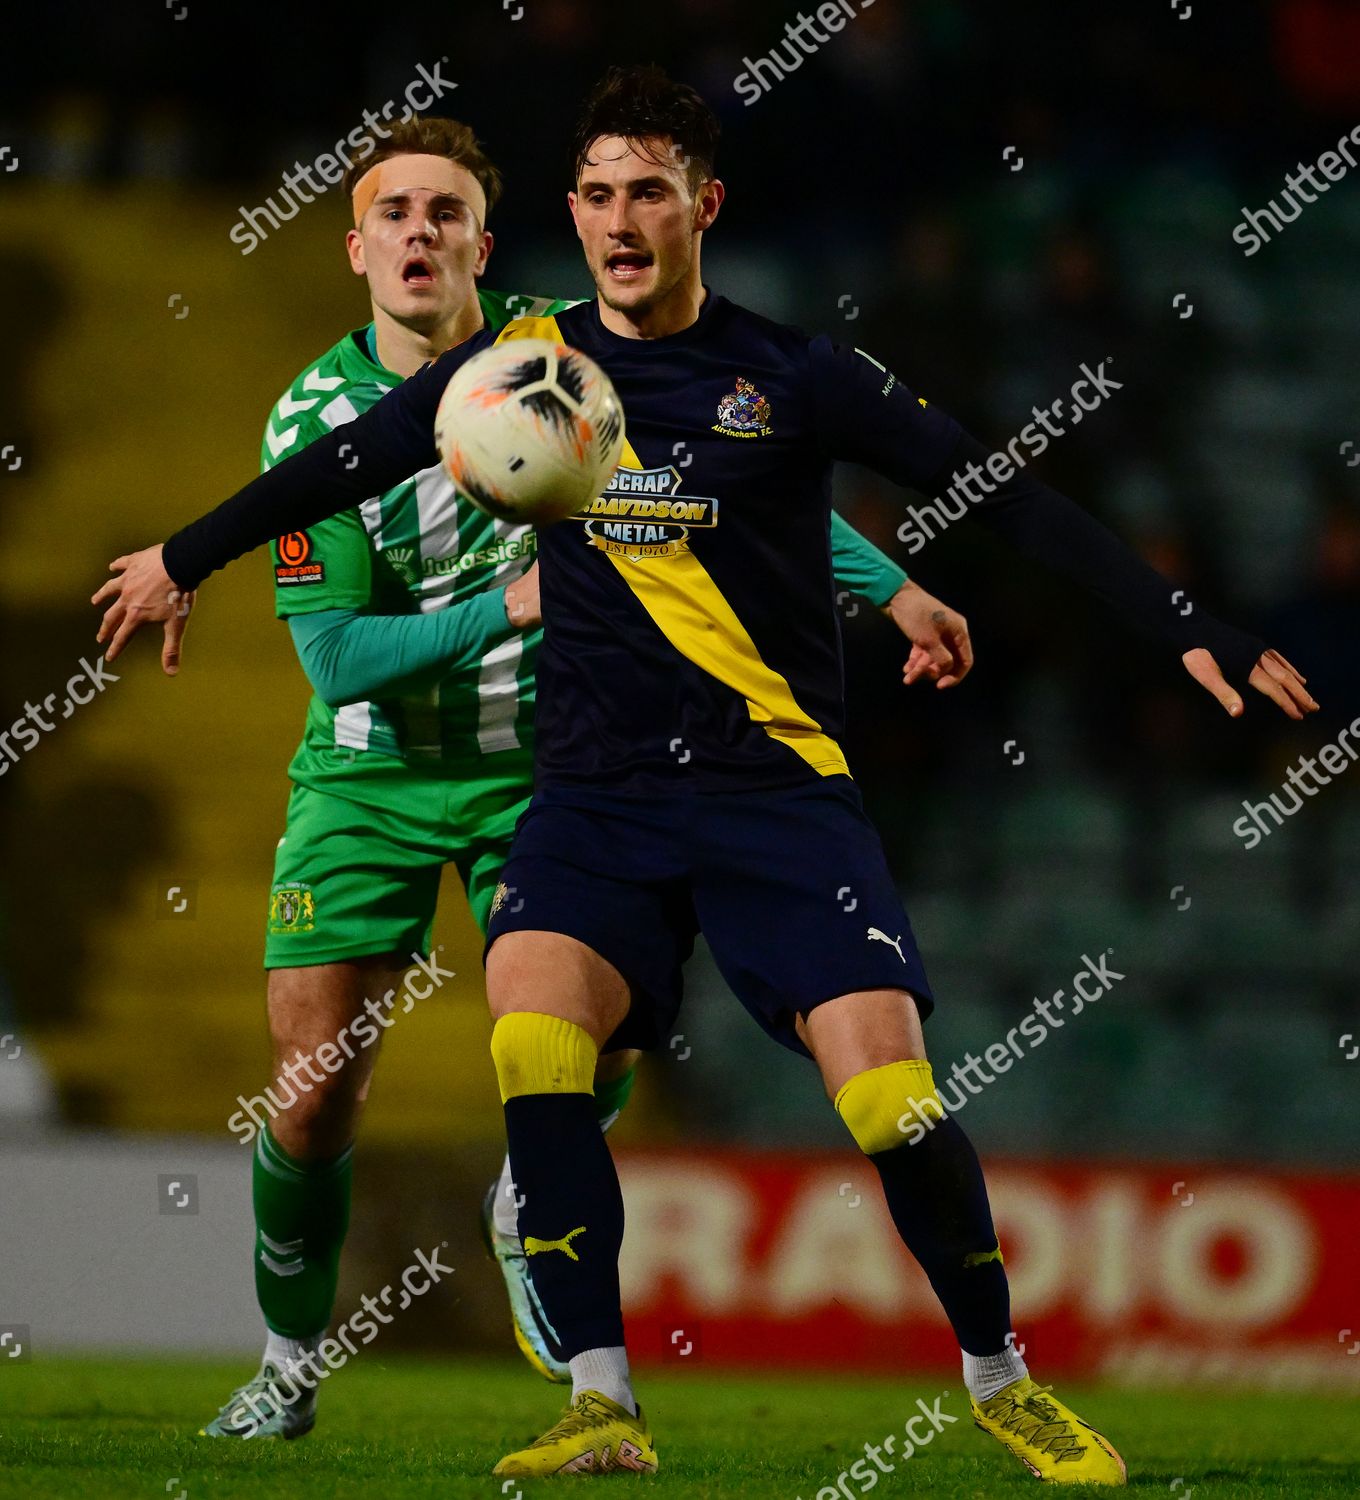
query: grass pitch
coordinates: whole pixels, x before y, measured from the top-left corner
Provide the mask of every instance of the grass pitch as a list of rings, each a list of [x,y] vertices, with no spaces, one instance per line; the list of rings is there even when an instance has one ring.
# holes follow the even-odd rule
[[[384,1361],[367,1352],[324,1383],[315,1433],[297,1442],[221,1442],[194,1436],[248,1369],[188,1362],[43,1360],[0,1368],[0,1497],[78,1500],[321,1500],[495,1499],[504,1492],[489,1472],[501,1454],[530,1440],[552,1421],[564,1395],[515,1363]],[[638,1383],[657,1438],[662,1470],[656,1478],[609,1477],[609,1494],[639,1485],[677,1500],[714,1496],[812,1500],[890,1432],[900,1435],[919,1397],[960,1418],[890,1474],[878,1474],[878,1494],[957,1500],[1036,1493],[1033,1479],[969,1422],[961,1383],[733,1376],[644,1371]],[[1338,1497],[1360,1495],[1360,1425],[1354,1400],[1305,1396],[1088,1391],[1064,1386],[1058,1392],[1115,1442],[1130,1467],[1131,1487],[1177,1500],[1233,1500],[1237,1497]],[[510,1483],[505,1498],[576,1488],[584,1479]],[[848,1473],[840,1492],[848,1500],[868,1491]]]

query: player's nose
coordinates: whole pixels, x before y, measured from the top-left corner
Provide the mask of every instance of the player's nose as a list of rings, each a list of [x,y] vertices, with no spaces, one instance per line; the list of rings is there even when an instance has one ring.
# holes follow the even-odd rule
[[[607,225],[607,232],[614,240],[628,240],[635,235],[635,227],[632,221],[628,204],[621,200],[616,200]]]

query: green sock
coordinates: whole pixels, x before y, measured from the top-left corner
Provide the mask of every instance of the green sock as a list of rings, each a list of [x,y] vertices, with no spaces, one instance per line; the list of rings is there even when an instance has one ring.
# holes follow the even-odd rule
[[[603,1129],[609,1128],[627,1103],[635,1080],[636,1068],[633,1067],[616,1079],[603,1082],[597,1081],[594,1086],[595,1111]]]
[[[339,1260],[349,1221],[352,1173],[352,1146],[330,1162],[300,1164],[285,1153],[265,1128],[259,1135],[253,1162],[252,1186],[256,1229],[254,1262],[257,1299],[268,1329],[288,1338],[304,1338],[324,1332],[330,1321],[337,1288]]]

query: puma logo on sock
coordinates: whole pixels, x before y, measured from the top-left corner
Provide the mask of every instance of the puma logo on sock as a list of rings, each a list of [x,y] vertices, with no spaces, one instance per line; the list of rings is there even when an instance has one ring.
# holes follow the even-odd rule
[[[579,1261],[580,1257],[571,1247],[570,1241],[585,1231],[586,1225],[574,1229],[561,1239],[545,1240],[532,1236],[527,1236],[523,1242],[526,1255],[531,1255],[559,1250],[566,1254],[572,1261]]]
[[[964,1256],[964,1268],[972,1268],[993,1261],[1004,1265],[1004,1257],[998,1244],[993,1250],[986,1252],[974,1252]]]

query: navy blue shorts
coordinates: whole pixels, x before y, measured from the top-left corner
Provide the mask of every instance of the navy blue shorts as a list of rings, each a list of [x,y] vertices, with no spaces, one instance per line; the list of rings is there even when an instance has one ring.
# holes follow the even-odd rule
[[[486,948],[507,931],[544,930],[569,935],[597,952],[619,971],[632,988],[632,1009],[605,1049],[658,1047],[673,1030],[682,997],[681,967],[702,930],[726,983],[769,1036],[807,1056],[795,1032],[796,1017],[837,996],[869,989],[902,988],[914,994],[922,1019],[934,1008],[923,965],[876,832],[866,816],[854,781],[838,776],[778,791],[687,794],[656,800],[584,788],[550,787],[537,791],[518,824],[488,924]]]

